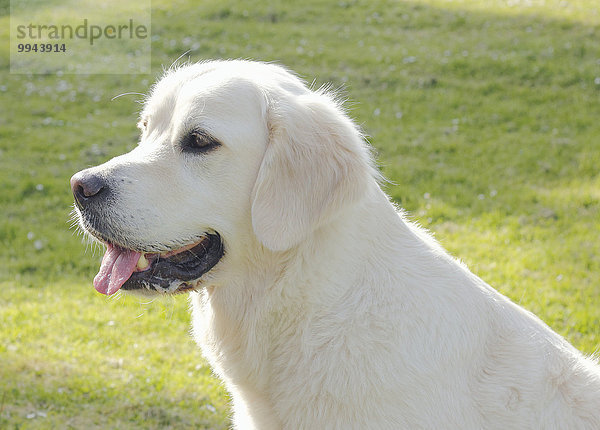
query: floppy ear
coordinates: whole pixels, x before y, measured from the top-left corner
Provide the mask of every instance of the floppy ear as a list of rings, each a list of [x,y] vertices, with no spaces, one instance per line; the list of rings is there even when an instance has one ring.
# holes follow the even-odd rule
[[[329,96],[321,93],[310,93],[302,96],[292,95],[272,105],[269,114],[270,138],[253,190],[252,221],[254,232],[263,245],[274,251],[282,251],[291,248],[345,207],[363,195],[372,172],[369,152],[361,135],[352,122]]]

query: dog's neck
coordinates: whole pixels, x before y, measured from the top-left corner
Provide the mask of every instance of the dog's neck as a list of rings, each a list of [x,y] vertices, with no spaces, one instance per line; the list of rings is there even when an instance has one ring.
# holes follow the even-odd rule
[[[229,263],[229,267],[236,267],[229,279],[214,287],[211,293],[204,289],[192,295],[195,337],[216,373],[223,378],[233,395],[253,400],[253,404],[263,402],[265,408],[270,408],[270,399],[265,395],[277,374],[276,364],[286,360],[281,351],[296,350],[279,344],[284,338],[289,342],[307,342],[311,345],[320,340],[310,338],[314,325],[327,324],[328,318],[349,318],[361,296],[377,295],[389,288],[404,288],[407,294],[411,294],[410,288],[401,281],[405,273],[424,265],[419,256],[435,253],[439,258],[428,259],[428,268],[435,270],[432,265],[443,263],[447,256],[429,235],[404,219],[397,211],[374,181],[363,198],[337,214],[334,222],[324,224],[299,246],[283,252],[271,252],[248,235],[249,248],[238,254],[250,257]],[[238,256],[232,253],[229,257],[234,259]],[[373,279],[373,273],[380,275]]]
[[[280,297],[284,303],[294,303],[306,310],[333,302],[356,285],[364,285],[373,268],[379,266],[388,267],[410,266],[412,258],[422,249],[450,258],[430,235],[405,219],[390,202],[378,185],[373,181],[363,198],[336,214],[334,222],[325,223],[312,233],[310,239],[287,251],[273,252],[262,246],[252,234],[248,234],[245,248],[237,254],[230,255],[229,265],[237,268],[231,277],[210,288],[206,295],[207,305],[219,306],[220,301],[229,305],[224,311],[236,319],[244,320],[243,313],[260,304],[261,298],[268,293],[271,306],[278,302],[274,298]],[[231,309],[231,303],[239,303],[240,309]],[[306,266],[310,260],[311,268]]]
[[[415,227],[410,225],[397,212],[374,180],[363,198],[336,214],[335,222],[326,223],[312,233],[310,238],[290,250],[274,253],[258,243],[255,237],[248,233],[246,248],[238,254],[230,253],[228,266],[237,268],[229,277],[208,290],[204,289],[200,293],[203,312],[214,312],[215,321],[224,321],[224,327],[234,327],[242,332],[246,329],[238,326],[241,321],[253,321],[247,315],[255,313],[258,320],[266,318],[264,313],[279,314],[284,309],[277,309],[278,303],[293,304],[295,310],[286,309],[285,314],[289,316],[299,312],[315,312],[320,307],[332,304],[357,285],[365,285],[374,266],[395,267],[397,261],[409,257],[411,247],[428,246],[415,231]],[[398,243],[398,237],[404,238],[401,246],[410,248],[402,252]],[[263,301],[270,303],[270,309],[261,308]],[[312,267],[305,267],[310,260]],[[269,294],[269,301],[263,300]],[[391,265],[389,259],[395,260]]]

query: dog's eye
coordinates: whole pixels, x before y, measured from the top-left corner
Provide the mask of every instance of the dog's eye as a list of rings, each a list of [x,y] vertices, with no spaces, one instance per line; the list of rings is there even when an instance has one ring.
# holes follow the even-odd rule
[[[184,152],[201,153],[205,153],[214,149],[221,144],[213,137],[209,134],[203,131],[192,131],[184,137],[182,144],[182,149]]]

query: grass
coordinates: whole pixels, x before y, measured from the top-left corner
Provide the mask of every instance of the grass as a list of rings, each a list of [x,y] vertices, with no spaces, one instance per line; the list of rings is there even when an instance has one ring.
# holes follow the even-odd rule
[[[152,75],[9,75],[8,1],[0,1],[0,163],[0,288],[4,295],[0,308],[0,428],[227,428],[228,398],[190,338],[188,304],[184,297],[147,303],[125,296],[114,299],[101,298],[90,286],[102,254],[68,229],[71,198],[68,182],[70,174],[133,148],[137,138],[135,97],[110,98],[128,91],[145,92],[163,68],[189,49],[191,58],[248,58],[282,62],[318,86],[326,82],[345,87],[351,113],[369,135],[384,173],[391,181],[386,191],[418,221],[435,233],[442,244],[491,285],[535,313],[585,353],[594,353],[600,346],[600,180],[600,122],[600,9],[594,0],[530,2],[481,0],[397,2],[344,0],[336,3],[308,0],[300,7],[285,2],[231,1],[153,1],[152,21],[153,47]]]
[[[3,345],[1,380],[10,384],[3,387],[3,414],[1,423],[27,428],[99,428],[223,428],[227,413],[227,400],[223,387],[214,379],[196,347],[187,339],[188,317],[173,303],[138,304],[130,300],[108,300],[92,293],[80,284],[62,283],[34,287],[10,286],[5,294],[9,299],[2,308],[3,336],[9,342]]]

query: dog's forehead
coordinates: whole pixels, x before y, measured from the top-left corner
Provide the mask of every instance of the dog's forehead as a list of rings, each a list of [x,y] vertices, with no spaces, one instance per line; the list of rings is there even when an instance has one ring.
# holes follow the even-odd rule
[[[154,84],[151,93],[144,106],[142,117],[155,117],[159,116],[164,117],[163,113],[169,113],[173,111],[178,101],[178,97],[182,88],[185,84],[193,81],[203,74],[201,70],[195,70],[190,67],[186,67],[169,72]]]
[[[142,116],[153,116],[160,110],[169,113],[182,103],[194,104],[216,103],[233,101],[240,104],[246,101],[252,101],[258,96],[276,97],[276,93],[283,91],[294,94],[300,94],[309,91],[304,83],[294,74],[282,67],[274,64],[251,62],[240,60],[232,61],[214,61],[183,66],[169,71],[156,83],[146,104]]]
[[[262,84],[263,79],[256,69],[244,67],[234,67],[230,64],[225,64],[229,67],[216,67],[198,67],[201,65],[188,66],[169,73],[156,83],[142,113],[142,118],[170,119],[177,113],[210,111],[240,108],[245,105],[260,103],[267,91]]]

